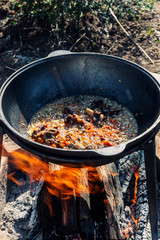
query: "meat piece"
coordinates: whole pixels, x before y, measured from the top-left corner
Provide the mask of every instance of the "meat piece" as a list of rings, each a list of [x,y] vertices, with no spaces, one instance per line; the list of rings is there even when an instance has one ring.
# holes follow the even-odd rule
[[[93,118],[95,122],[98,122],[103,120],[104,116],[101,112],[101,111],[94,110],[94,117]]]
[[[92,106],[93,110],[95,108],[99,108],[102,112],[103,107],[103,103],[104,104],[102,99],[98,99],[98,100],[93,101]]]
[[[111,116],[112,118],[113,115],[117,115],[121,112],[121,108],[116,107],[118,108],[111,108],[110,106],[106,106],[108,107],[103,108],[102,113],[106,116]]]
[[[59,133],[59,131],[54,129],[51,129],[45,132],[45,139],[49,139],[53,137],[54,136],[58,135]]]
[[[88,108],[86,108],[86,111],[89,116],[93,118],[94,122],[98,122],[103,120],[104,116],[101,112],[100,110],[96,109],[93,111],[92,109]]]
[[[45,130],[46,126],[47,125],[42,124],[38,124],[32,134],[33,135],[35,135],[39,132]]]
[[[65,117],[64,122],[67,124],[72,124],[73,120],[73,115],[69,114]]]
[[[64,116],[69,115],[67,114],[72,114],[71,108],[70,110],[68,107],[64,107]]]
[[[59,131],[55,129],[43,129],[45,130],[41,130],[38,132],[39,131],[34,131],[32,134],[32,138],[36,140],[35,141],[39,142],[40,143],[46,143],[44,142],[48,139],[50,139],[60,133],[59,132]]]
[[[62,148],[62,146],[59,141],[58,141],[53,138],[49,138],[51,139],[47,139],[45,140],[45,144],[46,144],[50,146],[54,146],[53,145],[55,146],[53,147]]]
[[[64,121],[68,126],[71,125],[71,126],[75,124],[80,125],[80,126],[84,125],[84,120],[80,119],[76,114],[70,115],[72,114],[68,114],[65,118]]]
[[[68,146],[69,149],[80,149],[81,147],[77,144],[70,143]]]

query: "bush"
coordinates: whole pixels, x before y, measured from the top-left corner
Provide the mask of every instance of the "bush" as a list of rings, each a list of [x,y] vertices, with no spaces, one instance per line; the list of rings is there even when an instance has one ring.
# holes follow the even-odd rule
[[[136,20],[141,18],[141,13],[145,11],[151,11],[153,9],[154,3],[157,1],[153,0],[142,0],[144,1],[138,0],[115,0],[113,5],[114,11],[119,17],[126,17],[130,20]]]
[[[56,30],[60,30],[60,29],[64,31],[66,25],[73,21],[76,22],[77,30],[79,32],[79,24],[80,20],[87,12],[91,12],[96,15],[100,16],[101,20],[105,23],[107,23],[109,18],[109,8],[112,7],[112,10],[120,17],[128,17],[128,19],[133,20],[139,18],[142,11],[148,11],[152,10],[155,1],[151,0],[142,0],[144,1],[136,0],[97,0],[45,0],[12,0],[10,7],[11,10],[15,10],[20,18],[24,16],[31,18],[37,18],[44,19],[54,26]]]

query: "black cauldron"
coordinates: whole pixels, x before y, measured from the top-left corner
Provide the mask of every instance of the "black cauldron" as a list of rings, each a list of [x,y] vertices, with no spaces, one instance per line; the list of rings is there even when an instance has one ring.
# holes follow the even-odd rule
[[[13,74],[3,85],[0,91],[0,122],[7,134],[17,143],[25,149],[48,161],[60,164],[70,164],[76,166],[84,166],[92,165],[96,166],[115,161],[125,155],[142,148],[144,144],[156,134],[159,128],[160,122],[160,89],[159,84],[155,78],[145,69],[129,61],[116,57],[102,54],[92,53],[73,53],[60,51],[50,55],[47,57],[25,66]],[[94,150],[69,150],[54,148],[31,141],[27,138],[26,128],[32,117],[41,107],[54,100],[65,96],[80,95],[80,94],[97,95],[104,96],[116,101],[125,106],[133,113],[137,120],[139,129],[138,136],[127,142],[116,146]],[[21,124],[21,120],[25,123],[25,127]]]
[[[115,161],[128,154],[140,149],[144,149],[146,169],[151,226],[152,236],[152,240],[158,240],[157,207],[157,186],[156,169],[155,146],[155,136],[159,129],[160,123],[160,87],[158,81],[145,69],[133,63],[117,57],[94,53],[72,53],[64,51],[60,51],[49,55],[49,56],[25,66],[13,74],[3,85],[0,91],[0,123],[2,128],[17,144],[44,160],[63,165],[68,165],[74,167],[97,166],[109,163]],[[127,142],[116,146],[93,150],[72,150],[58,149],[43,145],[29,140],[26,132],[26,128],[32,117],[41,107],[57,99],[66,96],[81,95],[88,94],[104,96],[117,101],[128,108],[133,113],[137,120],[139,132],[138,136]]]

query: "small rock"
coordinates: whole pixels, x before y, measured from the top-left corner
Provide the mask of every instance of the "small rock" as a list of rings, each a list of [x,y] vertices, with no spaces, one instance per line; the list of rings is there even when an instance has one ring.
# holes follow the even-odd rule
[[[5,231],[5,227],[3,227],[2,226],[1,231]]]
[[[8,229],[8,233],[11,234],[13,233],[13,230],[12,229]]]

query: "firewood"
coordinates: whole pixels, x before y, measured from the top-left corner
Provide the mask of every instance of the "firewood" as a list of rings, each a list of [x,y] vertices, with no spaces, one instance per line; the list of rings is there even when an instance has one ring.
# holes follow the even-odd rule
[[[108,239],[125,239],[120,229],[119,222],[122,216],[124,208],[123,203],[122,192],[118,175],[115,163],[110,163],[112,164],[105,165],[98,168],[97,169],[97,170],[102,177],[102,179],[104,187],[105,196],[103,202],[104,200],[105,207],[104,205],[105,211],[105,215],[108,219],[109,236],[110,238]]]
[[[65,233],[69,233],[69,229],[65,228],[62,220],[64,216],[63,210],[66,214],[66,221],[71,222],[71,226],[73,223],[73,218],[76,223],[77,221],[77,226],[72,226],[80,235],[83,240],[101,239],[105,240],[110,239],[124,239],[124,237],[120,230],[119,221],[123,212],[123,204],[121,188],[116,168],[115,163],[91,169],[84,168],[80,169],[81,173],[77,178],[77,186],[83,184],[85,187],[77,193],[73,189],[73,196],[68,202],[62,199],[58,199],[53,203],[55,210],[56,214],[54,215],[59,215],[58,219],[55,218],[57,222],[56,227],[59,235],[61,232]],[[51,163],[49,166],[51,174],[54,174],[54,170],[63,169],[64,168]],[[76,198],[76,206],[74,201]]]
[[[92,218],[94,222],[95,232],[95,239],[97,240],[101,239],[105,240],[110,239],[109,236],[109,231],[108,218],[105,218],[104,198],[104,188],[103,183],[101,179],[101,176],[99,175],[98,168],[96,168],[88,172],[89,178],[89,185],[91,193],[90,194],[91,206],[91,210]]]
[[[75,189],[71,190],[70,188],[71,195],[67,195],[59,190],[59,192],[57,188],[58,193],[57,196],[53,196],[52,199],[52,204],[55,216],[55,233],[59,235],[71,235],[77,232],[76,211],[76,198],[74,190]],[[54,174],[54,171],[63,171],[63,169],[65,167],[51,163],[49,163],[49,170],[50,174]]]
[[[79,180],[78,184],[86,185],[84,190],[79,192],[80,197],[76,197],[77,209],[77,216],[78,228],[80,235],[83,238],[81,239],[93,240],[94,238],[94,223],[92,219],[91,212],[90,199],[90,195],[88,194],[87,189],[89,189],[88,176],[88,172],[87,168],[82,168],[81,171],[82,176]]]

